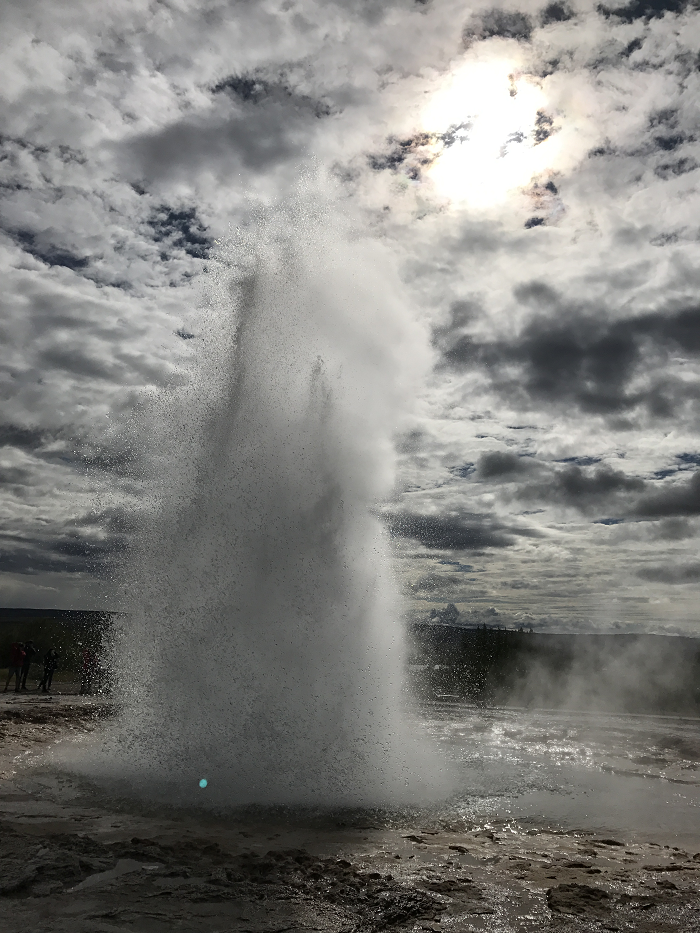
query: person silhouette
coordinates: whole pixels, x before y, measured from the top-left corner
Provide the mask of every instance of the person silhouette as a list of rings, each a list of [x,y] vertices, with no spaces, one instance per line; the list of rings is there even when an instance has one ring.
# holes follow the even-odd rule
[[[47,652],[44,657],[44,674],[38,689],[42,692],[46,693],[51,692],[51,685],[53,676],[57,666],[58,660],[60,656],[58,652],[52,647]]]
[[[13,675],[16,679],[15,692],[20,692],[21,684],[22,670],[25,658],[24,644],[16,642],[11,645],[7,680],[5,685],[4,692],[6,692]]]
[[[25,655],[22,667],[20,690],[27,690],[26,682],[30,667],[33,662],[35,657],[40,653],[39,649],[35,647],[32,640],[28,640],[24,645]]]

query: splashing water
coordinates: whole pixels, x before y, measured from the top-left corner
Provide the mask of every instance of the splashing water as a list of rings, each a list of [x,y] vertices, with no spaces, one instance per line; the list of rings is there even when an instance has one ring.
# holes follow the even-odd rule
[[[398,804],[440,793],[441,769],[412,736],[402,708],[402,643],[397,595],[388,571],[388,543],[371,506],[391,490],[394,469],[392,435],[430,362],[426,333],[405,296],[390,252],[379,243],[347,235],[337,217],[296,205],[263,217],[221,244],[209,312],[200,324],[196,365],[189,383],[158,403],[149,429],[159,493],[127,580],[134,598],[128,619],[117,633],[114,656],[125,711],[84,768],[126,779],[138,792],[185,801],[207,769],[207,801],[219,803]]]

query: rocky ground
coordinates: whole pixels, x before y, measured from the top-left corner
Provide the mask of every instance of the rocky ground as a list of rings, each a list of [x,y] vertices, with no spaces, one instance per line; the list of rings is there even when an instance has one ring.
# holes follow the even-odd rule
[[[294,814],[211,816],[201,812],[161,811],[99,799],[41,763],[40,749],[98,728],[109,707],[91,697],[3,696],[0,703],[0,927],[6,933],[171,933],[285,933],[296,930],[323,933],[388,930],[469,933],[473,931],[551,931],[631,930],[640,933],[700,932],[700,853],[651,843],[550,830],[503,821],[475,827],[460,820],[416,817],[403,823],[369,814],[324,817]]]

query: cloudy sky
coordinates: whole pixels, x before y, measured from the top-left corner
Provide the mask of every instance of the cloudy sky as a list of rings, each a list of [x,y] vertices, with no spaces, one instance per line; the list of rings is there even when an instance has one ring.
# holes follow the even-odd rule
[[[473,621],[495,609],[502,624],[532,624],[539,630],[699,632],[700,460],[700,247],[700,13],[680,0],[516,2],[495,6],[439,0],[211,0],[7,1],[2,10],[0,181],[1,340],[0,487],[0,605],[79,607],[102,606],[104,564],[127,545],[143,492],[128,449],[130,414],[143,396],[182,378],[213,242],[248,212],[251,202],[282,199],[305,173],[321,170],[332,179],[342,208],[397,254],[405,281],[432,332],[434,368],[396,441],[399,453],[398,491],[383,509],[396,545],[398,573],[418,613],[452,601]]]

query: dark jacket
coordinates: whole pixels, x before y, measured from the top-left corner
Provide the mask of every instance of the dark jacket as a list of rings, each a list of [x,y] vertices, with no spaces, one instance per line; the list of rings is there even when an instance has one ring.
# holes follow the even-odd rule
[[[27,668],[33,663],[35,657],[40,654],[40,650],[32,645],[25,644],[25,656],[22,667]]]

